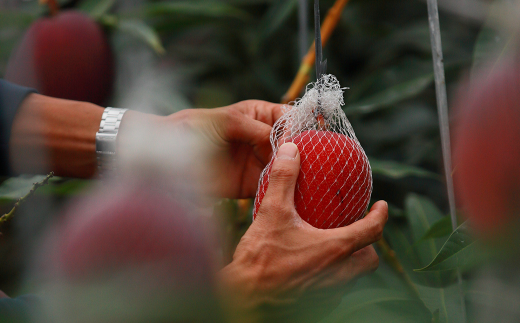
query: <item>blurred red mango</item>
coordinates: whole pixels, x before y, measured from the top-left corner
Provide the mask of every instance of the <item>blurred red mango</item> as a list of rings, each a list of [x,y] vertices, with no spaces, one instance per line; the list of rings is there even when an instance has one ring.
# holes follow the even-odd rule
[[[112,90],[114,78],[114,65],[112,52],[103,30],[90,17],[75,11],[65,11],[54,16],[39,19],[31,25],[18,47],[12,54],[8,63],[5,79],[16,84],[34,88],[44,95],[60,98],[81,101],[85,101],[101,105],[106,101]]]
[[[458,194],[473,224],[480,233],[486,235],[494,235],[505,228],[520,215],[520,61],[509,59],[489,70],[483,71],[473,79],[473,83],[459,98],[456,104],[457,118],[454,142],[454,177]]]
[[[73,320],[77,322],[210,322],[219,321],[218,308],[215,301],[215,264],[211,250],[208,232],[198,216],[183,206],[169,192],[148,183],[131,181],[109,186],[74,203],[67,210],[63,223],[51,234],[47,244],[48,255],[41,266],[47,278],[46,291],[52,290],[51,319],[61,321]]]

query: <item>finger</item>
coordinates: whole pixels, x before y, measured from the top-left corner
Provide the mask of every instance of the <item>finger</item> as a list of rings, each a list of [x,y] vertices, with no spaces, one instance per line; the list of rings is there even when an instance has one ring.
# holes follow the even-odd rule
[[[270,159],[270,155],[272,150],[270,142],[270,138],[271,126],[259,121],[246,117],[243,113],[236,110],[237,109],[223,108],[214,110],[218,110],[218,116],[213,118],[215,129],[219,135],[225,142],[234,143],[242,143],[251,146],[255,155],[264,165],[268,163]]]
[[[272,104],[274,105],[270,108],[271,112],[271,117],[273,121],[273,125],[283,114],[283,112],[282,107],[285,105],[279,104]]]
[[[281,104],[272,103],[264,101],[256,101],[257,103],[255,106],[255,113],[256,111],[255,119],[262,122],[266,123],[272,126],[283,114],[283,110],[282,109],[283,105]]]
[[[236,104],[229,106],[241,112],[249,117],[253,119],[267,124],[271,126],[283,115],[282,109],[283,105],[259,100],[249,100],[245,101],[242,101]]]
[[[348,226],[340,228],[326,230],[332,234],[339,235],[339,239],[344,239],[349,248],[346,248],[347,252],[346,257],[356,251],[380,240],[382,236],[384,226],[388,219],[388,204],[384,201],[377,201],[372,207],[369,213],[362,219]]]
[[[281,206],[279,207],[289,206],[294,207],[294,194],[296,182],[300,169],[300,157],[297,146],[293,143],[284,143],[278,150],[276,157],[273,162],[269,176],[269,181],[268,188],[259,211],[262,212],[262,207],[267,208],[270,206]]]
[[[347,286],[353,285],[356,280],[376,270],[379,264],[379,258],[376,252],[372,246],[368,246],[357,251],[340,263],[335,265],[329,270],[323,274],[317,285],[313,286],[314,288],[319,289],[336,288],[343,289]]]

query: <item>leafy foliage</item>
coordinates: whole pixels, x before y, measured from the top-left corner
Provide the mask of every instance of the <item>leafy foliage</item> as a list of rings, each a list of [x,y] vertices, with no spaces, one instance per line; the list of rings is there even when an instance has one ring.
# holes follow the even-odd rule
[[[431,322],[431,313],[420,300],[415,299],[408,294],[387,289],[366,289],[362,290],[358,290],[348,294],[336,311],[323,321],[325,323],[344,322],[347,317],[349,322],[421,322]]]
[[[425,267],[415,271],[441,271],[452,270],[457,268],[464,269],[470,268],[482,261],[485,257],[485,252],[481,249],[479,249],[475,239],[472,235],[469,224],[465,222],[454,231],[451,234],[433,260]]]
[[[386,199],[391,205],[391,216],[384,235],[419,295],[413,295],[404,277],[384,261],[375,273],[361,279],[353,290],[345,295],[341,305],[322,322],[461,322],[463,315],[460,287],[456,282],[456,269],[470,270],[479,260],[480,252],[465,222],[453,233],[447,211],[434,89],[426,2],[413,0],[352,0],[347,6],[337,27],[324,51],[330,73],[335,74],[343,85],[348,87],[345,110],[362,145],[370,158],[375,181],[373,200]],[[82,0],[73,3],[109,28],[115,53],[120,58],[130,49],[141,48],[163,55],[153,55],[153,66],[159,66],[180,77],[171,90],[182,104],[173,104],[171,96],[156,92],[154,108],[162,114],[174,112],[178,107],[211,108],[246,99],[261,99],[277,102],[289,86],[299,66],[298,48],[297,1],[251,0],[196,1],[146,0],[131,5],[112,0]],[[503,51],[512,35],[503,35],[489,20],[484,26],[441,10],[441,30],[450,99],[461,74],[473,67],[478,68]],[[43,11],[32,2],[12,8],[0,8],[0,75],[4,73],[9,55],[24,31]],[[252,220],[238,201],[221,201],[216,211],[226,220],[225,257],[228,262],[235,246]],[[25,193],[38,178],[19,177],[6,180],[0,187],[0,200],[10,203]],[[50,185],[37,194],[55,196],[79,194],[90,183],[78,180],[53,179]],[[127,71],[140,63],[122,61],[114,101],[138,77]],[[334,0],[321,0],[322,13],[332,6]],[[312,35],[312,17],[308,17],[309,35]]]

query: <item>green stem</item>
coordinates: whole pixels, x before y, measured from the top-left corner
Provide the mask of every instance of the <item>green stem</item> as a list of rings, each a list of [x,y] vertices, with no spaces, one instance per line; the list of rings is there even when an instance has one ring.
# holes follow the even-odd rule
[[[395,253],[391,248],[386,240],[383,238],[376,243],[376,244],[381,252],[383,258],[400,277],[404,281],[410,292],[418,298],[421,299],[419,292],[417,288],[409,276],[404,269],[402,265],[398,259]]]
[[[33,186],[29,192],[24,196],[18,199],[18,200],[10,211],[0,217],[0,224],[6,222],[11,219],[18,208],[22,203],[26,201],[29,197],[33,195],[36,190],[40,187],[46,185],[50,179],[54,176],[54,172],[50,172],[46,177],[46,178],[39,182],[34,183]]]

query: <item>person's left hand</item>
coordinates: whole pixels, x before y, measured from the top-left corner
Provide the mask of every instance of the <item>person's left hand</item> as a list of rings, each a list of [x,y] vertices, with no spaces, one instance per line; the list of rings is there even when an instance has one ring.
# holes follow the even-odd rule
[[[243,322],[245,318],[261,322],[317,322],[336,307],[347,289],[359,278],[375,270],[378,266],[378,256],[371,244],[381,239],[384,226],[388,218],[388,203],[381,201],[375,203],[368,214],[362,219],[345,227],[330,229],[318,229],[305,222],[299,215],[294,205],[295,186],[300,169],[300,155],[296,146],[292,143],[285,143],[280,148],[271,169],[269,186],[255,219],[236,247],[232,262],[220,271],[218,277],[223,294],[237,315],[237,322]]]
[[[218,197],[235,198],[247,198],[254,197],[256,192],[260,175],[265,166],[269,161],[272,155],[272,149],[270,143],[270,132],[273,125],[282,114],[281,105],[257,100],[247,100],[225,107],[213,109],[191,109],[178,112],[167,117],[168,121],[189,130],[195,131],[202,134],[217,152],[210,161],[211,167],[215,167],[212,178],[207,182],[210,187],[210,193]]]

